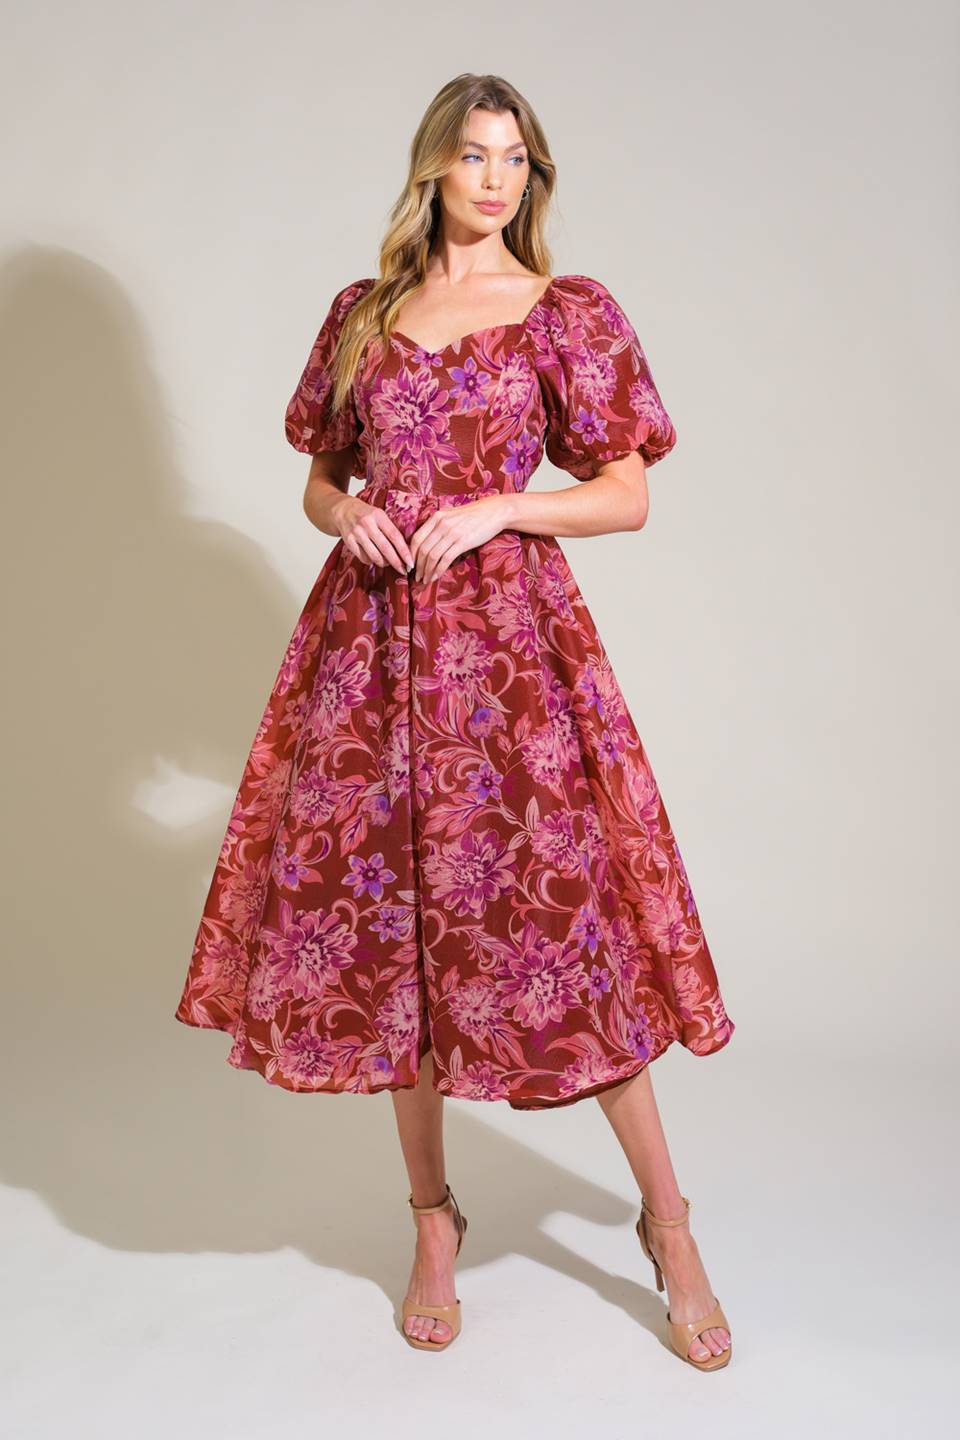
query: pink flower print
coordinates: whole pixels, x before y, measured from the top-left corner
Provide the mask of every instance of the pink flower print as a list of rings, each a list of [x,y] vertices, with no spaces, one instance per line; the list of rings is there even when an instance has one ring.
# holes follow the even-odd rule
[[[448,372],[454,382],[452,392],[456,413],[466,413],[475,409],[485,407],[487,403],[487,391],[492,382],[492,377],[487,371],[480,369],[474,357],[470,356],[463,366],[448,366]]]
[[[486,607],[486,615],[492,625],[496,627],[498,639],[509,646],[514,653],[526,659],[532,659],[537,653],[538,644],[534,619],[525,587],[519,583],[511,583],[493,591]]]
[[[461,1033],[476,1040],[483,1039],[499,1019],[501,1014],[495,985],[481,980],[472,980],[462,985],[450,994],[448,1007],[451,1020]]]
[[[510,353],[500,372],[495,391],[490,401],[490,412],[496,416],[520,416],[527,410],[535,382],[528,362],[525,357],[514,351]]]
[[[630,803],[634,819],[643,825],[648,835],[652,837],[656,830],[658,813],[660,808],[660,793],[652,772],[647,764],[636,762],[628,767],[625,773],[626,785],[626,795]]]
[[[579,1056],[564,1068],[559,1078],[559,1094],[564,1095],[571,1095],[590,1088],[611,1082],[616,1078],[616,1069],[607,1058],[592,1051],[585,1055]]]
[[[557,793],[564,775],[580,753],[578,739],[569,713],[556,716],[537,729],[521,743],[521,751],[530,776],[535,783],[546,785]]]
[[[401,799],[409,795],[410,782],[409,725],[405,716],[392,725],[383,746],[382,757],[383,777],[387,786],[387,793],[391,806]]]
[[[643,379],[639,379],[631,384],[629,392],[629,400],[631,408],[637,416],[655,425],[663,424],[664,417],[664,410],[655,390],[649,382]]]
[[[311,718],[311,732],[322,739],[333,735],[337,729],[363,701],[365,689],[370,680],[369,668],[354,649],[338,648],[326,656],[319,669],[311,696],[313,710]]]
[[[421,1005],[420,988],[416,979],[408,979],[396,984],[376,1011],[374,1021],[377,1032],[385,1044],[394,1064],[405,1053],[416,1045],[419,1032]]]
[[[495,1100],[507,1098],[509,1088],[503,1076],[487,1061],[469,1063],[458,1075],[456,1085],[452,1086],[446,1081],[439,1088],[453,1091],[458,1097],[477,1100]]]
[[[383,943],[402,941],[411,938],[414,932],[414,913],[412,907],[396,905],[381,905],[377,911],[377,918],[369,922],[370,928]]]
[[[596,806],[592,804],[584,805],[582,813],[585,837],[585,847],[589,858],[594,860],[602,858],[606,853],[604,834]]]
[[[571,927],[568,938],[579,946],[586,946],[591,956],[595,955],[601,941],[600,921],[595,906],[591,904],[581,906]]]
[[[282,693],[297,683],[304,669],[318,648],[321,638],[319,630],[310,618],[301,616],[289,642],[280,669],[276,686],[277,693]]]
[[[602,405],[607,403],[616,390],[617,382],[617,372],[615,364],[610,354],[587,347],[577,361],[575,371],[575,383],[578,391],[589,404]],[[598,438],[606,440],[606,428]],[[604,427],[606,421],[599,421]],[[574,423],[573,428],[577,430],[578,426]]]
[[[682,949],[687,927],[683,910],[675,893],[668,894],[657,884],[641,882],[643,905],[642,913],[645,938],[656,946],[659,951],[671,955]]]
[[[589,998],[595,1001],[600,999],[611,988],[612,978],[610,969],[593,964],[590,973],[588,991]]]
[[[398,878],[394,872],[386,867],[383,852],[376,852],[367,861],[357,856],[351,856],[349,862],[349,872],[344,878],[344,883],[354,887],[354,899],[364,894],[368,894],[374,899],[379,901],[383,896],[385,884]]]
[[[387,826],[392,816],[392,807],[386,794],[379,793],[367,797],[363,802],[361,808],[371,825],[380,827]]]
[[[264,1020],[273,1019],[282,1000],[282,993],[276,982],[276,977],[268,964],[256,963],[251,972],[245,995],[245,1007],[255,1019]]]
[[[230,993],[242,989],[247,961],[245,948],[232,939],[225,936],[210,941],[202,953],[201,972],[204,981],[216,991]]]
[[[608,438],[605,419],[595,411],[579,405],[576,412],[577,418],[571,421],[570,428],[583,437],[584,446],[589,447],[606,442]]]
[[[502,773],[494,768],[488,761],[483,761],[478,767],[467,772],[468,791],[479,803],[486,803],[492,800],[500,801],[501,796],[500,786],[504,778]]]
[[[478,833],[467,831],[439,853],[435,850],[424,859],[424,874],[434,896],[458,915],[471,914],[477,918],[482,916],[487,906],[511,889],[515,882],[512,867],[512,853],[493,829]]]
[[[448,392],[440,389],[438,381],[425,367],[413,372],[404,367],[394,379],[385,379],[370,401],[372,416],[380,431],[379,440],[383,453],[401,464],[409,462],[420,468],[428,460],[456,461],[458,451],[449,443]]]
[[[293,818],[305,828],[317,828],[333,816],[338,803],[341,787],[339,783],[325,774],[318,764],[302,772],[292,787],[290,799],[290,812]]]
[[[294,1032],[285,1039],[278,1058],[278,1065],[283,1075],[295,1083],[301,1083],[311,1088],[329,1078],[335,1062],[336,1048],[332,1042],[305,1028]]]
[[[568,595],[566,574],[556,558],[550,557],[543,563],[536,577],[536,590],[551,610],[567,623],[572,623],[574,619],[574,612]]]
[[[691,1021],[697,1008],[704,1001],[704,988],[695,967],[690,964],[678,964],[675,968],[673,978],[679,1013],[684,1020]]]
[[[589,708],[595,708],[600,718],[605,720],[618,719],[623,715],[625,706],[622,694],[609,666],[597,667],[591,662],[582,667],[577,679],[577,690],[584,699]]]
[[[219,909],[221,916],[242,940],[250,939],[256,931],[261,915],[268,879],[268,857],[264,856],[255,862],[246,861],[239,872],[231,874],[225,880],[219,895]],[[241,850],[246,842],[241,842]]]
[[[534,853],[562,875],[571,877],[582,873],[583,865],[575,837],[572,811],[568,809],[559,809],[545,816],[534,831],[531,840],[531,847]]]
[[[579,1003],[579,992],[587,983],[585,972],[575,949],[539,935],[508,961],[496,974],[503,1004],[512,1007],[514,1019],[526,1027],[540,1031],[553,1021],[560,1021],[566,1010]],[[525,939],[533,928],[529,921],[524,930]]]
[[[247,812],[247,833],[252,838],[265,838],[275,831],[288,790],[292,764],[291,759],[279,759],[269,768],[261,778],[252,782],[252,797]]]
[[[335,980],[339,972],[353,963],[352,951],[357,943],[357,937],[343,921],[322,909],[298,912],[293,922],[285,924],[282,932],[264,926],[263,934],[269,948],[268,958],[273,968],[276,982],[296,998],[319,998]]]
[[[447,713],[447,702],[461,701],[471,708],[480,697],[478,692],[494,664],[494,656],[485,641],[471,630],[451,630],[443,634],[434,654],[434,677],[423,677],[422,686],[429,691],[439,690],[443,699],[441,711]]]

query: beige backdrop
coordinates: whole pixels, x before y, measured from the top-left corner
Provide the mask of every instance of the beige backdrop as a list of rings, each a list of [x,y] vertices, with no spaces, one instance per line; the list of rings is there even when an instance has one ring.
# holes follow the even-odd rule
[[[659,1433],[898,1435],[937,1424],[951,1343],[940,1233],[956,1176],[941,1127],[956,1046],[956,446],[957,10],[946,3],[543,5],[227,3],[101,4],[5,6],[2,263],[0,279],[7,630],[3,1205],[7,1276],[3,1344],[14,1435],[164,1436],[268,1437],[311,1419],[483,1436],[523,1415],[536,1434]],[[651,516],[642,533],[563,542],[630,702],[678,837],[737,1034],[714,1058],[673,1050],[651,1071],[700,1250],[735,1331],[733,1365],[704,1382],[660,1345],[663,1311],[632,1231],[636,1190],[598,1105],[521,1116],[502,1105],[448,1102],[448,1176],[473,1224],[458,1271],[465,1335],[428,1376],[391,1326],[414,1244],[390,1101],[348,1096],[295,1099],[225,1065],[229,1038],[182,1028],[173,1018],[198,917],[244,759],[293,622],[331,544],[301,514],[307,461],[283,442],[283,410],[334,291],[376,270],[378,245],[422,108],[448,77],[465,70],[502,72],[541,114],[560,173],[553,270],[602,278],[633,318],[680,442],[650,474]],[[544,463],[535,486],[571,483]]]

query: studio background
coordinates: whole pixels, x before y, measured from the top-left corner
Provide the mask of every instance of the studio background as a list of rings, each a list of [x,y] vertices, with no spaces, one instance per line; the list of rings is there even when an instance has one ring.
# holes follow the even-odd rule
[[[258,1440],[296,1422],[389,1423],[396,1439],[449,1425],[466,1437],[521,1423],[551,1437],[710,1425],[712,1435],[899,1435],[945,1418],[949,1295],[941,1238],[957,1166],[942,1131],[956,1054],[955,831],[956,409],[957,11],[947,4],[649,5],[486,4],[481,10],[293,3],[6,6],[0,321],[5,496],[6,947],[3,1042],[3,1362],[11,1436],[44,1436],[197,1435]],[[377,250],[422,110],[439,87],[461,70],[502,73],[540,114],[559,172],[551,270],[599,277],[632,317],[679,440],[649,474],[651,515],[641,532],[562,541],[624,689],[678,837],[736,1035],[710,1058],[672,1047],[651,1072],[693,1230],[734,1334],[733,1364],[706,1382],[663,1349],[661,1304],[633,1232],[635,1186],[594,1100],[550,1114],[447,1101],[447,1170],[472,1229],[458,1272],[465,1335],[443,1361],[424,1362],[392,1328],[414,1251],[404,1174],[388,1097],[294,1096],[225,1065],[229,1037],[187,1029],[173,1019],[199,914],[247,751],[293,624],[331,545],[300,508],[309,461],[284,443],[282,414],[334,292],[377,269]],[[544,462],[533,488],[574,483]]]

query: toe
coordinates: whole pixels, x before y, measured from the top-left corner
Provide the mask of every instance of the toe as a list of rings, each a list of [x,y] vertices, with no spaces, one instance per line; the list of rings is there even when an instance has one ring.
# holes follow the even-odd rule
[[[689,1353],[695,1360],[704,1360],[708,1358],[712,1352],[709,1349],[703,1342],[703,1337],[696,1337],[692,1342],[689,1348]]]

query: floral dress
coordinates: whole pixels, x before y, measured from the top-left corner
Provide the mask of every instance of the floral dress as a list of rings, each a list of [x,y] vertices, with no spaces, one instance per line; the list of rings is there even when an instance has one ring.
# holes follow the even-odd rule
[[[305,601],[256,731],[210,885],[175,1018],[234,1037],[227,1061],[291,1091],[369,1093],[415,1087],[421,1060],[432,1049],[434,1088],[446,1095],[536,1110],[570,1103],[634,1076],[676,1041],[698,1056],[724,1047],[733,1033],[687,875],[652,769],[595,625],[557,539],[508,529],[461,555],[431,584],[353,557],[338,539]],[[667,455],[677,439],[631,322],[603,283],[583,275],[555,276],[523,322],[487,327],[431,352],[398,331],[368,343],[346,407],[332,415],[329,361],[344,317],[375,280],[358,279],[335,295],[285,414],[285,438],[302,453],[353,446],[363,499],[384,509],[408,539],[432,512],[496,493],[523,491],[543,457],[584,482],[604,463],[638,449],[649,467]]]

